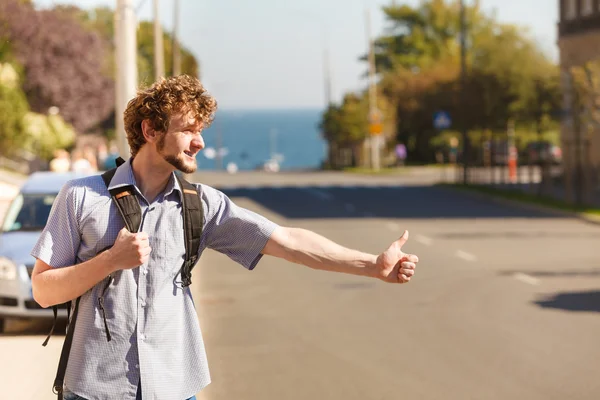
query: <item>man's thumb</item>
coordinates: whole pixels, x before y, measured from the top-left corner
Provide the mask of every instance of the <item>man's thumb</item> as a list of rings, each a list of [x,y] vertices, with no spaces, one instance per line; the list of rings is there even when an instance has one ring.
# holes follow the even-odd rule
[[[409,236],[409,234],[408,230],[405,230],[402,236],[396,241],[397,245],[401,248],[408,240]]]

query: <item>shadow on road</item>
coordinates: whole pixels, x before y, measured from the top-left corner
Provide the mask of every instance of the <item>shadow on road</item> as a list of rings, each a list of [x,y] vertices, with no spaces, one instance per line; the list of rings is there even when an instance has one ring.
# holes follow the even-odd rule
[[[551,308],[572,311],[600,312],[600,291],[588,291],[584,292],[568,292],[555,294],[534,302],[538,305],[544,308]]]
[[[0,337],[19,336],[40,336],[41,340],[40,345],[51,330],[52,324],[52,320],[14,320],[8,319],[5,329],[5,332],[0,333]],[[66,331],[66,319],[64,320],[59,320],[56,325],[51,340],[55,337],[62,341]]]
[[[518,207],[500,204],[447,188],[428,186],[356,186],[352,187],[336,186],[307,186],[303,187],[287,186],[283,187],[238,188],[223,188],[223,192],[231,198],[240,197],[247,198],[289,219],[330,218],[369,218],[374,217],[415,219],[444,218],[565,218],[539,211],[533,211]]]

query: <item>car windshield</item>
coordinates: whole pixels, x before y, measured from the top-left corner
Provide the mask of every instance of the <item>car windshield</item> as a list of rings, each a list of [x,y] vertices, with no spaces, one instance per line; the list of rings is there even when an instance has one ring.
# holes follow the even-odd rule
[[[6,214],[2,228],[4,232],[19,231],[41,231],[46,224],[52,205],[57,194],[19,194],[12,202]]]

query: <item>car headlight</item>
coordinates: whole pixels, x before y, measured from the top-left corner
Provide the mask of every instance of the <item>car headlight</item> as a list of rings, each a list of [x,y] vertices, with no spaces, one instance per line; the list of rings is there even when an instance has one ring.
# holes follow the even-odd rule
[[[0,280],[15,280],[17,277],[17,266],[14,262],[9,259],[4,257],[0,257]]]

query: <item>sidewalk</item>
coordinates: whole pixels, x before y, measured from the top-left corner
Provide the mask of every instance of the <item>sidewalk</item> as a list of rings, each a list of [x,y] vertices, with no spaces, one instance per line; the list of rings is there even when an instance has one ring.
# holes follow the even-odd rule
[[[537,195],[540,194],[540,184],[538,183],[531,184],[523,183],[516,183],[514,184],[508,183],[506,184],[486,184],[488,186],[503,190],[512,191],[517,191],[533,195]],[[563,184],[551,183],[547,191],[543,191],[541,196],[567,203],[566,193]],[[588,206],[600,208],[600,190],[595,190],[590,196],[590,200]]]
[[[508,175],[508,168],[495,167],[495,169],[488,167],[483,168],[481,167],[471,168],[469,172],[469,183],[473,185],[477,185],[510,192],[519,192],[542,198],[568,203],[564,183],[561,176],[562,172],[562,168],[558,166],[553,167],[550,173],[552,177],[549,183],[541,188],[541,172],[538,166],[531,170],[526,166],[519,167],[516,182],[509,182]],[[595,208],[600,208],[600,187],[594,190],[590,195],[586,205]],[[463,176],[459,174],[458,179],[448,183],[460,183]],[[574,191],[572,196],[575,196]]]

